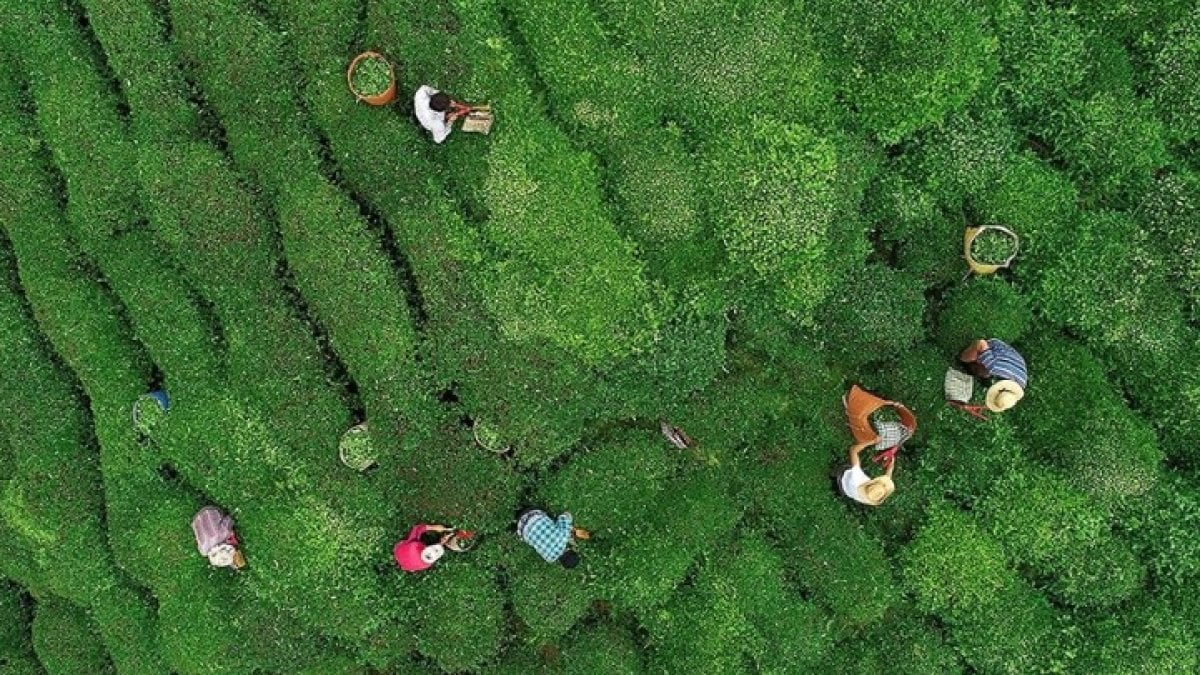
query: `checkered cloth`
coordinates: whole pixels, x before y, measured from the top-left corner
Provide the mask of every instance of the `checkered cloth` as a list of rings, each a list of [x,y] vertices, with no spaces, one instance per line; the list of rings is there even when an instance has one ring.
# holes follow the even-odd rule
[[[873,422],[874,426],[879,436],[879,440],[875,444],[876,448],[880,450],[884,450],[898,446],[907,440],[911,435],[910,430],[899,422],[888,421],[886,422]]]
[[[548,562],[556,562],[566,550],[572,536],[572,517],[570,513],[564,513],[555,520],[550,518],[544,511],[532,510],[522,515],[518,523],[518,536],[535,549],[540,556]]]
[[[945,376],[944,383],[944,392],[946,400],[962,403],[969,403],[973,395],[974,387],[974,378],[970,375],[953,368],[949,368]]]

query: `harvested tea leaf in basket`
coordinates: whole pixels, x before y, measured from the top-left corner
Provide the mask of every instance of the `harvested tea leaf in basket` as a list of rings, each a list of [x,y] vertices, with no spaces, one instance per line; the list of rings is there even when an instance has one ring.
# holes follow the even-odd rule
[[[376,96],[385,92],[391,85],[391,70],[389,64],[381,58],[375,57],[369,57],[359,62],[352,76],[353,87],[360,96]]]
[[[1017,249],[1017,242],[1010,236],[1003,231],[988,229],[979,233],[971,243],[971,255],[979,263],[991,265],[1002,265],[1008,262]]]

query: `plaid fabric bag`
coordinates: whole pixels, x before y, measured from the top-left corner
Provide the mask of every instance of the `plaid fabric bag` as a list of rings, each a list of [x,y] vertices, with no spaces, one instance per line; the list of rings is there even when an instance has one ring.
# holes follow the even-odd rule
[[[910,430],[899,422],[887,421],[889,422],[875,422],[874,426],[879,435],[879,439],[875,444],[876,448],[880,450],[885,450],[899,446],[907,440],[911,435]]]
[[[944,388],[945,398],[949,401],[960,403],[968,403],[973,396],[974,378],[968,374],[953,368],[949,368],[946,373],[944,383]]]

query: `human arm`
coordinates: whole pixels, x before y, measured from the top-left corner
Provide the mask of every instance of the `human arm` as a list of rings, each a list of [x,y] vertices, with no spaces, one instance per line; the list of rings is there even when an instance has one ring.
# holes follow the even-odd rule
[[[557,524],[559,529],[570,534],[573,534],[573,515],[569,512],[565,512],[557,518]]]
[[[433,528],[423,523],[414,526],[407,535],[404,541],[415,541],[426,531]]]
[[[959,360],[965,363],[974,363],[978,358],[979,354],[988,349],[988,344],[986,340],[980,339],[974,342],[960,353]]]
[[[865,448],[871,445],[871,442],[864,442],[852,445],[849,449],[849,460],[852,467],[860,466],[861,462],[860,463],[859,453]]]

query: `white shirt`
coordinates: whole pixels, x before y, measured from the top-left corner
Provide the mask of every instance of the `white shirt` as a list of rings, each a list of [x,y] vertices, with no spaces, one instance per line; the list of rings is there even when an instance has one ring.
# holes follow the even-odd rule
[[[452,126],[446,121],[446,112],[434,111],[430,106],[430,98],[440,91],[424,84],[416,92],[414,96],[414,112],[421,126],[430,132],[435,143],[441,143],[451,134]]]
[[[872,479],[861,469],[861,466],[856,466],[851,467],[844,472],[841,477],[840,484],[841,488],[845,495],[861,503],[868,504],[859,494],[858,489],[861,485]]]

